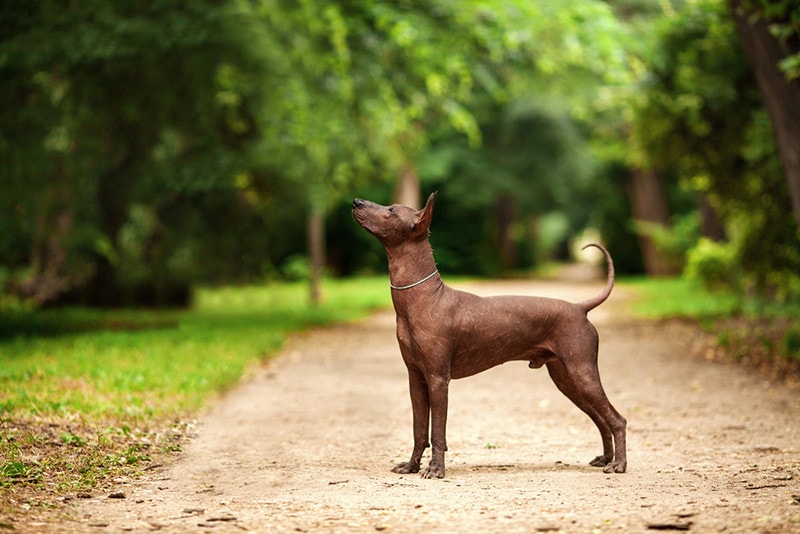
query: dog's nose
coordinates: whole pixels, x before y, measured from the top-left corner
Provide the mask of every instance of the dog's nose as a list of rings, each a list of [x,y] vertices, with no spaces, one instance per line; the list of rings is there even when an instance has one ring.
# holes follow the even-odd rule
[[[353,202],[353,208],[356,208],[361,206],[364,202],[365,201],[359,198],[355,198]]]

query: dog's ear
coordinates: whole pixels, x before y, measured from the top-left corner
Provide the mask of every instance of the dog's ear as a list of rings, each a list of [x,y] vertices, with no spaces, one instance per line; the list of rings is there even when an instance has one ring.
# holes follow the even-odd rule
[[[437,192],[434,192],[429,195],[424,208],[416,212],[414,227],[416,229],[418,228],[429,229],[432,219],[433,209]]]

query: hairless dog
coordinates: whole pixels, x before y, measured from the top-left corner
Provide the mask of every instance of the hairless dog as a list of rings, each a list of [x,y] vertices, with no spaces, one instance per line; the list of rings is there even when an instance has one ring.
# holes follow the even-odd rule
[[[602,436],[603,453],[589,463],[609,473],[623,473],[626,469],[626,421],[610,403],[601,384],[597,363],[598,333],[587,317],[587,312],[605,301],[613,289],[614,271],[611,256],[603,246],[592,244],[604,253],[608,266],[608,283],[599,295],[580,303],[538,297],[502,296],[483,298],[447,287],[439,275],[428,238],[436,193],[430,195],[424,208],[418,211],[403,205],[383,206],[360,198],[353,201],[353,216],[358,223],[384,245],[388,258],[390,283],[397,324],[397,336],[402,356],[408,371],[413,418],[414,445],[410,460],[393,467],[396,473],[419,473],[423,450],[432,444],[432,457],[429,465],[422,473],[423,478],[443,478],[445,473],[446,428],[449,380],[467,377],[509,361],[527,361],[530,368],[546,367],[559,390],[592,419]]]

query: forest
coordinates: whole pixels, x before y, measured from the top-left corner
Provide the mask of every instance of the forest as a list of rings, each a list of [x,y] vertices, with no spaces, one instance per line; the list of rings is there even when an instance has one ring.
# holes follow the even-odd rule
[[[568,260],[573,244],[582,239],[600,240],[613,252],[618,272],[654,276],[682,275],[760,299],[788,302],[800,298],[800,0],[752,0],[432,0],[201,0],[109,1],[4,0],[0,14],[0,310],[73,304],[104,307],[186,305],[195,287],[260,283],[283,279],[309,280],[311,300],[320,300],[319,278],[384,272],[384,253],[351,219],[353,197],[418,206],[421,195],[440,192],[431,238],[442,273],[497,277],[531,270],[548,261]]]

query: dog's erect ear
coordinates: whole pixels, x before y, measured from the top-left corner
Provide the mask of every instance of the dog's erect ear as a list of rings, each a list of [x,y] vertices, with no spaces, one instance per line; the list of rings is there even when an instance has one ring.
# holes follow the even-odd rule
[[[432,219],[433,209],[437,192],[434,192],[429,195],[424,208],[416,212],[416,216],[414,224],[414,228],[416,229],[420,227],[426,230],[429,229]]]

